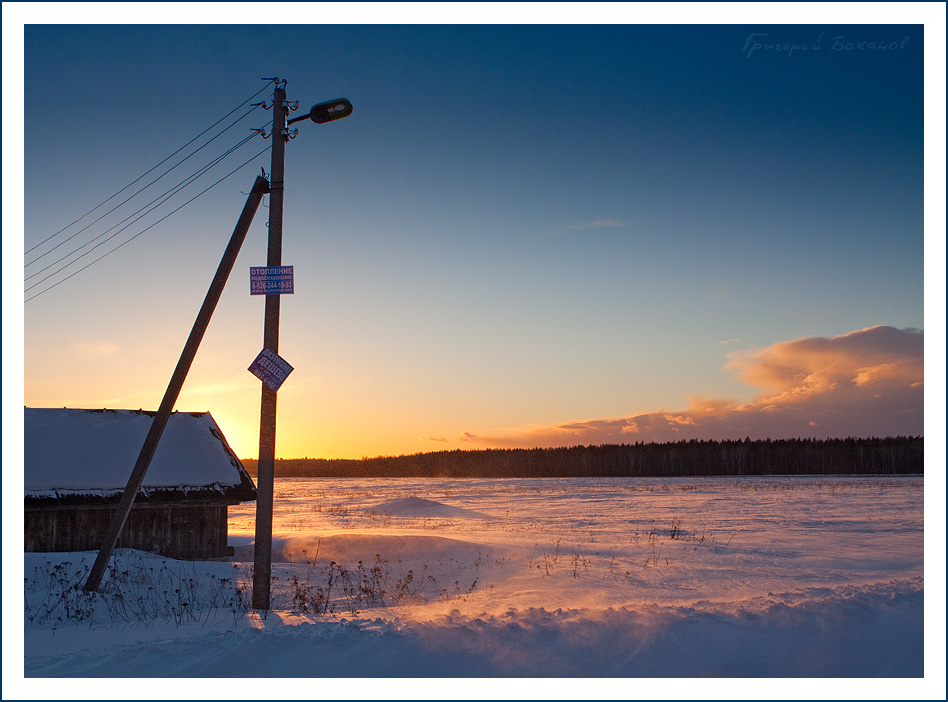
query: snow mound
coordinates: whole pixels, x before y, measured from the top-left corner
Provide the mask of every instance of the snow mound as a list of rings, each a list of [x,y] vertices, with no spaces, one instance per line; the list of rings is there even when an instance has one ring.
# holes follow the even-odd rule
[[[442,517],[492,519],[490,515],[464,508],[444,504],[439,502],[413,496],[405,498],[396,498],[364,510],[371,514],[414,517]]]

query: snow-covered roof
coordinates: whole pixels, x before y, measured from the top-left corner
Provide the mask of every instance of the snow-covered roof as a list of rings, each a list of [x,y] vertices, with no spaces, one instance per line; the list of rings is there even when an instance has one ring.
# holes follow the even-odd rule
[[[139,410],[113,410],[25,408],[24,452],[25,456],[25,495],[29,499],[45,502],[79,497],[110,498],[123,493],[156,413]],[[170,417],[145,477],[139,497],[157,497],[161,495],[223,497],[230,501],[255,499],[253,483],[209,412],[174,412]]]

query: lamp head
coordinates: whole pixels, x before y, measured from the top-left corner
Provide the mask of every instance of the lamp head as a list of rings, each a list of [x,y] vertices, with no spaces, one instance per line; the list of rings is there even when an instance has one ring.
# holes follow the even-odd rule
[[[347,117],[352,113],[353,109],[352,104],[345,98],[337,99],[317,104],[311,108],[309,116],[312,121],[318,124],[321,124]]]

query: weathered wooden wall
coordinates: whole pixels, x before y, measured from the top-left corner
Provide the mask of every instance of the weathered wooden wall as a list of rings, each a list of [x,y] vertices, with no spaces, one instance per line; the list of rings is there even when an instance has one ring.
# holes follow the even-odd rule
[[[191,504],[169,503],[159,505],[135,506],[131,512],[117,544],[117,548],[134,548],[178,559],[197,560],[227,556],[227,504]],[[100,507],[80,507],[33,508],[25,510],[25,552],[54,552],[97,550],[116,510]]]

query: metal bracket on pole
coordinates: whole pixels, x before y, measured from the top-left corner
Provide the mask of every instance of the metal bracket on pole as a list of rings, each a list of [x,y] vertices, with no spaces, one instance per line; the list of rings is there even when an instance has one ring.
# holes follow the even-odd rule
[[[116,512],[107,531],[87,581],[82,589],[89,591],[97,591],[100,585],[109,561],[115,548],[163,432],[197,351],[263,195],[270,191],[270,183],[258,175],[254,184],[195,321],[193,327],[143,445]]]

